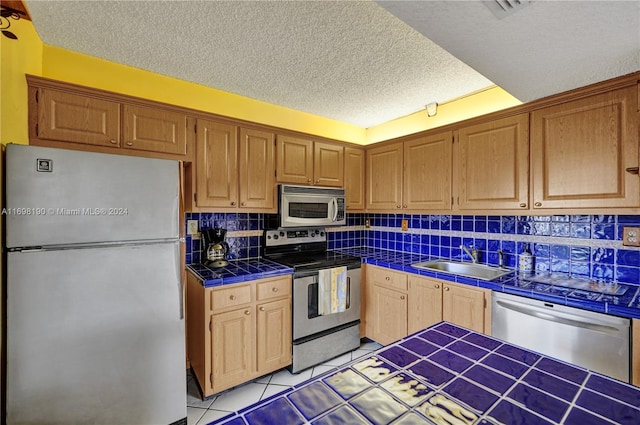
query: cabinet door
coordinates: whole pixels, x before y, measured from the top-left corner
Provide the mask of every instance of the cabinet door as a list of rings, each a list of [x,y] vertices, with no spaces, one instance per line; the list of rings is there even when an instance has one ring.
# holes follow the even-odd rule
[[[459,129],[459,158],[457,162],[458,174],[457,186],[458,190],[458,208],[462,210],[471,209],[524,209],[528,208],[529,144],[529,134],[528,113]]]
[[[211,343],[212,363],[212,392],[217,392],[248,380],[252,375],[255,368],[255,318],[251,306],[226,313],[212,315]]]
[[[344,147],[325,143],[314,142],[314,167],[314,185],[325,186],[343,187],[344,183]]]
[[[186,125],[187,119],[186,115],[180,113],[158,109],[128,105],[124,105],[124,148],[164,153],[186,155]]]
[[[485,291],[468,287],[459,286],[447,282],[443,284],[443,305],[442,309],[443,320],[479,332],[485,333],[485,309],[486,305],[485,296]]]
[[[313,175],[313,141],[285,136],[277,136],[277,181],[283,183],[290,183],[307,185],[312,183]]]
[[[404,169],[403,192],[403,208],[414,209],[451,209],[451,181],[452,151],[453,137],[452,132],[446,132],[409,141],[404,143]]]
[[[397,144],[388,145],[367,150],[366,155],[367,195],[367,210],[383,210],[402,209],[403,147],[403,143],[395,143]]]
[[[407,336],[407,294],[382,287],[378,285],[371,285],[370,297],[367,298],[367,336],[377,342],[381,344],[385,345],[404,337]]]
[[[119,103],[48,89],[39,89],[36,94],[38,105],[38,120],[36,130],[38,138],[52,140],[91,145],[120,147],[120,107]]]
[[[365,206],[365,155],[364,150],[350,147],[345,147],[344,183],[346,198],[346,207],[348,212],[364,210]]]
[[[442,289],[443,283],[437,280],[413,276],[409,276],[409,283],[408,314],[408,334],[412,334],[436,323],[442,321]]]
[[[239,195],[241,208],[270,209],[275,209],[275,151],[274,134],[266,132],[241,128],[239,148],[240,155],[239,168]]]
[[[638,89],[634,86],[542,109],[532,112],[532,144],[533,208],[618,207],[638,207],[640,194],[639,177],[630,170],[639,166],[637,121],[638,99]]]
[[[280,300],[257,305],[257,370],[259,375],[265,373],[282,368],[290,364],[292,360],[292,335],[291,302],[290,298]]]
[[[237,152],[237,127],[204,120],[197,120],[197,155],[196,202],[198,206],[221,207],[236,207],[238,202],[237,165],[238,161]]]

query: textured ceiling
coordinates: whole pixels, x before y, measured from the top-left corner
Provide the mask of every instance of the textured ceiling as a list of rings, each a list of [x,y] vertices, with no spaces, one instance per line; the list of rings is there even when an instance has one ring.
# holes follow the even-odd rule
[[[106,1],[26,0],[35,27],[44,43],[83,53],[248,97],[368,128],[419,111],[429,102],[442,103],[497,84],[521,100],[529,100],[640,69],[639,44],[639,2],[568,2],[538,1],[500,21],[479,1],[417,2],[326,1]]]

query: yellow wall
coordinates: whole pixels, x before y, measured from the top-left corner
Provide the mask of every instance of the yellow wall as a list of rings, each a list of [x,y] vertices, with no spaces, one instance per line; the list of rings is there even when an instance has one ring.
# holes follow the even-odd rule
[[[27,87],[25,73],[40,75],[42,70],[42,54],[43,46],[31,22],[22,20],[16,21],[12,20],[10,29],[19,39],[13,40],[0,35],[0,143],[4,145],[10,142],[28,144],[27,103]]]
[[[2,63],[0,71],[2,97],[0,127],[0,143],[5,144],[9,142],[28,143],[27,106],[25,73],[36,75],[182,106],[259,123],[290,129],[334,139],[365,145],[437,127],[516,105],[521,103],[502,89],[495,87],[439,106],[436,117],[427,117],[425,110],[367,129],[218,90],[48,45],[43,45],[30,21],[15,21],[10,29],[20,38],[16,41],[0,36]]]
[[[437,113],[434,117],[428,117],[425,110],[370,128],[367,133],[367,143],[374,143],[450,124],[474,117],[497,111],[521,104],[521,102],[499,87],[495,86],[488,89],[438,106]]]

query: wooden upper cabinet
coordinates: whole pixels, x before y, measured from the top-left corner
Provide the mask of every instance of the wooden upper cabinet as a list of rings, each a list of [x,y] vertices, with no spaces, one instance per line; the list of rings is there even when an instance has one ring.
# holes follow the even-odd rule
[[[403,209],[451,209],[451,177],[453,135],[451,131],[444,133],[421,137],[404,143]]]
[[[187,116],[181,113],[159,109],[129,105],[124,104],[124,148],[182,155],[186,155],[186,146]]]
[[[345,147],[344,177],[344,183],[346,198],[346,207],[348,212],[360,210],[364,210],[365,206],[365,154],[364,150],[350,147]]]
[[[282,183],[339,187],[344,187],[344,147],[337,145],[292,137],[279,135],[277,150],[277,182]]]
[[[457,181],[456,185],[457,191],[458,209],[528,209],[529,185],[529,126],[528,113],[515,116],[463,128],[458,131],[458,140]]]
[[[369,149],[366,153],[367,199],[367,209],[372,210],[381,210],[402,209],[402,203],[403,158],[403,143],[393,143],[395,144],[386,145]]]
[[[277,181],[280,183],[289,183],[305,185],[312,183],[314,178],[313,171],[313,141],[286,136],[278,135],[277,142],[278,142],[277,151]]]
[[[637,172],[639,162],[637,117],[638,113],[638,89],[636,85],[542,109],[532,112],[532,136],[533,208],[577,208],[639,207],[640,189]]]
[[[238,202],[238,173],[237,169],[238,159],[238,152],[237,127],[230,125],[204,120],[197,120],[197,153],[196,202],[199,207],[236,207]]]
[[[275,209],[275,151],[274,134],[266,132],[241,128],[240,132],[239,155],[239,197],[241,208],[269,209]]]
[[[67,92],[41,88],[36,91],[37,112],[36,135],[39,139],[44,139],[90,145],[120,147],[121,142],[120,133],[120,107],[119,103]]]
[[[314,142],[314,184],[321,186],[343,187],[344,183],[344,147],[342,146],[318,142]]]

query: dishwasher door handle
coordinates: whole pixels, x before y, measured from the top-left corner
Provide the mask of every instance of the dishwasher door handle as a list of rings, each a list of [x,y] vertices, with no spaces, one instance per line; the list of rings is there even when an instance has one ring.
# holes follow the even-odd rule
[[[545,312],[543,312],[529,306],[510,302],[502,300],[495,301],[500,307],[545,320],[553,322],[595,331],[610,333],[616,333],[620,332],[620,329],[614,327],[591,322],[562,317]]]

